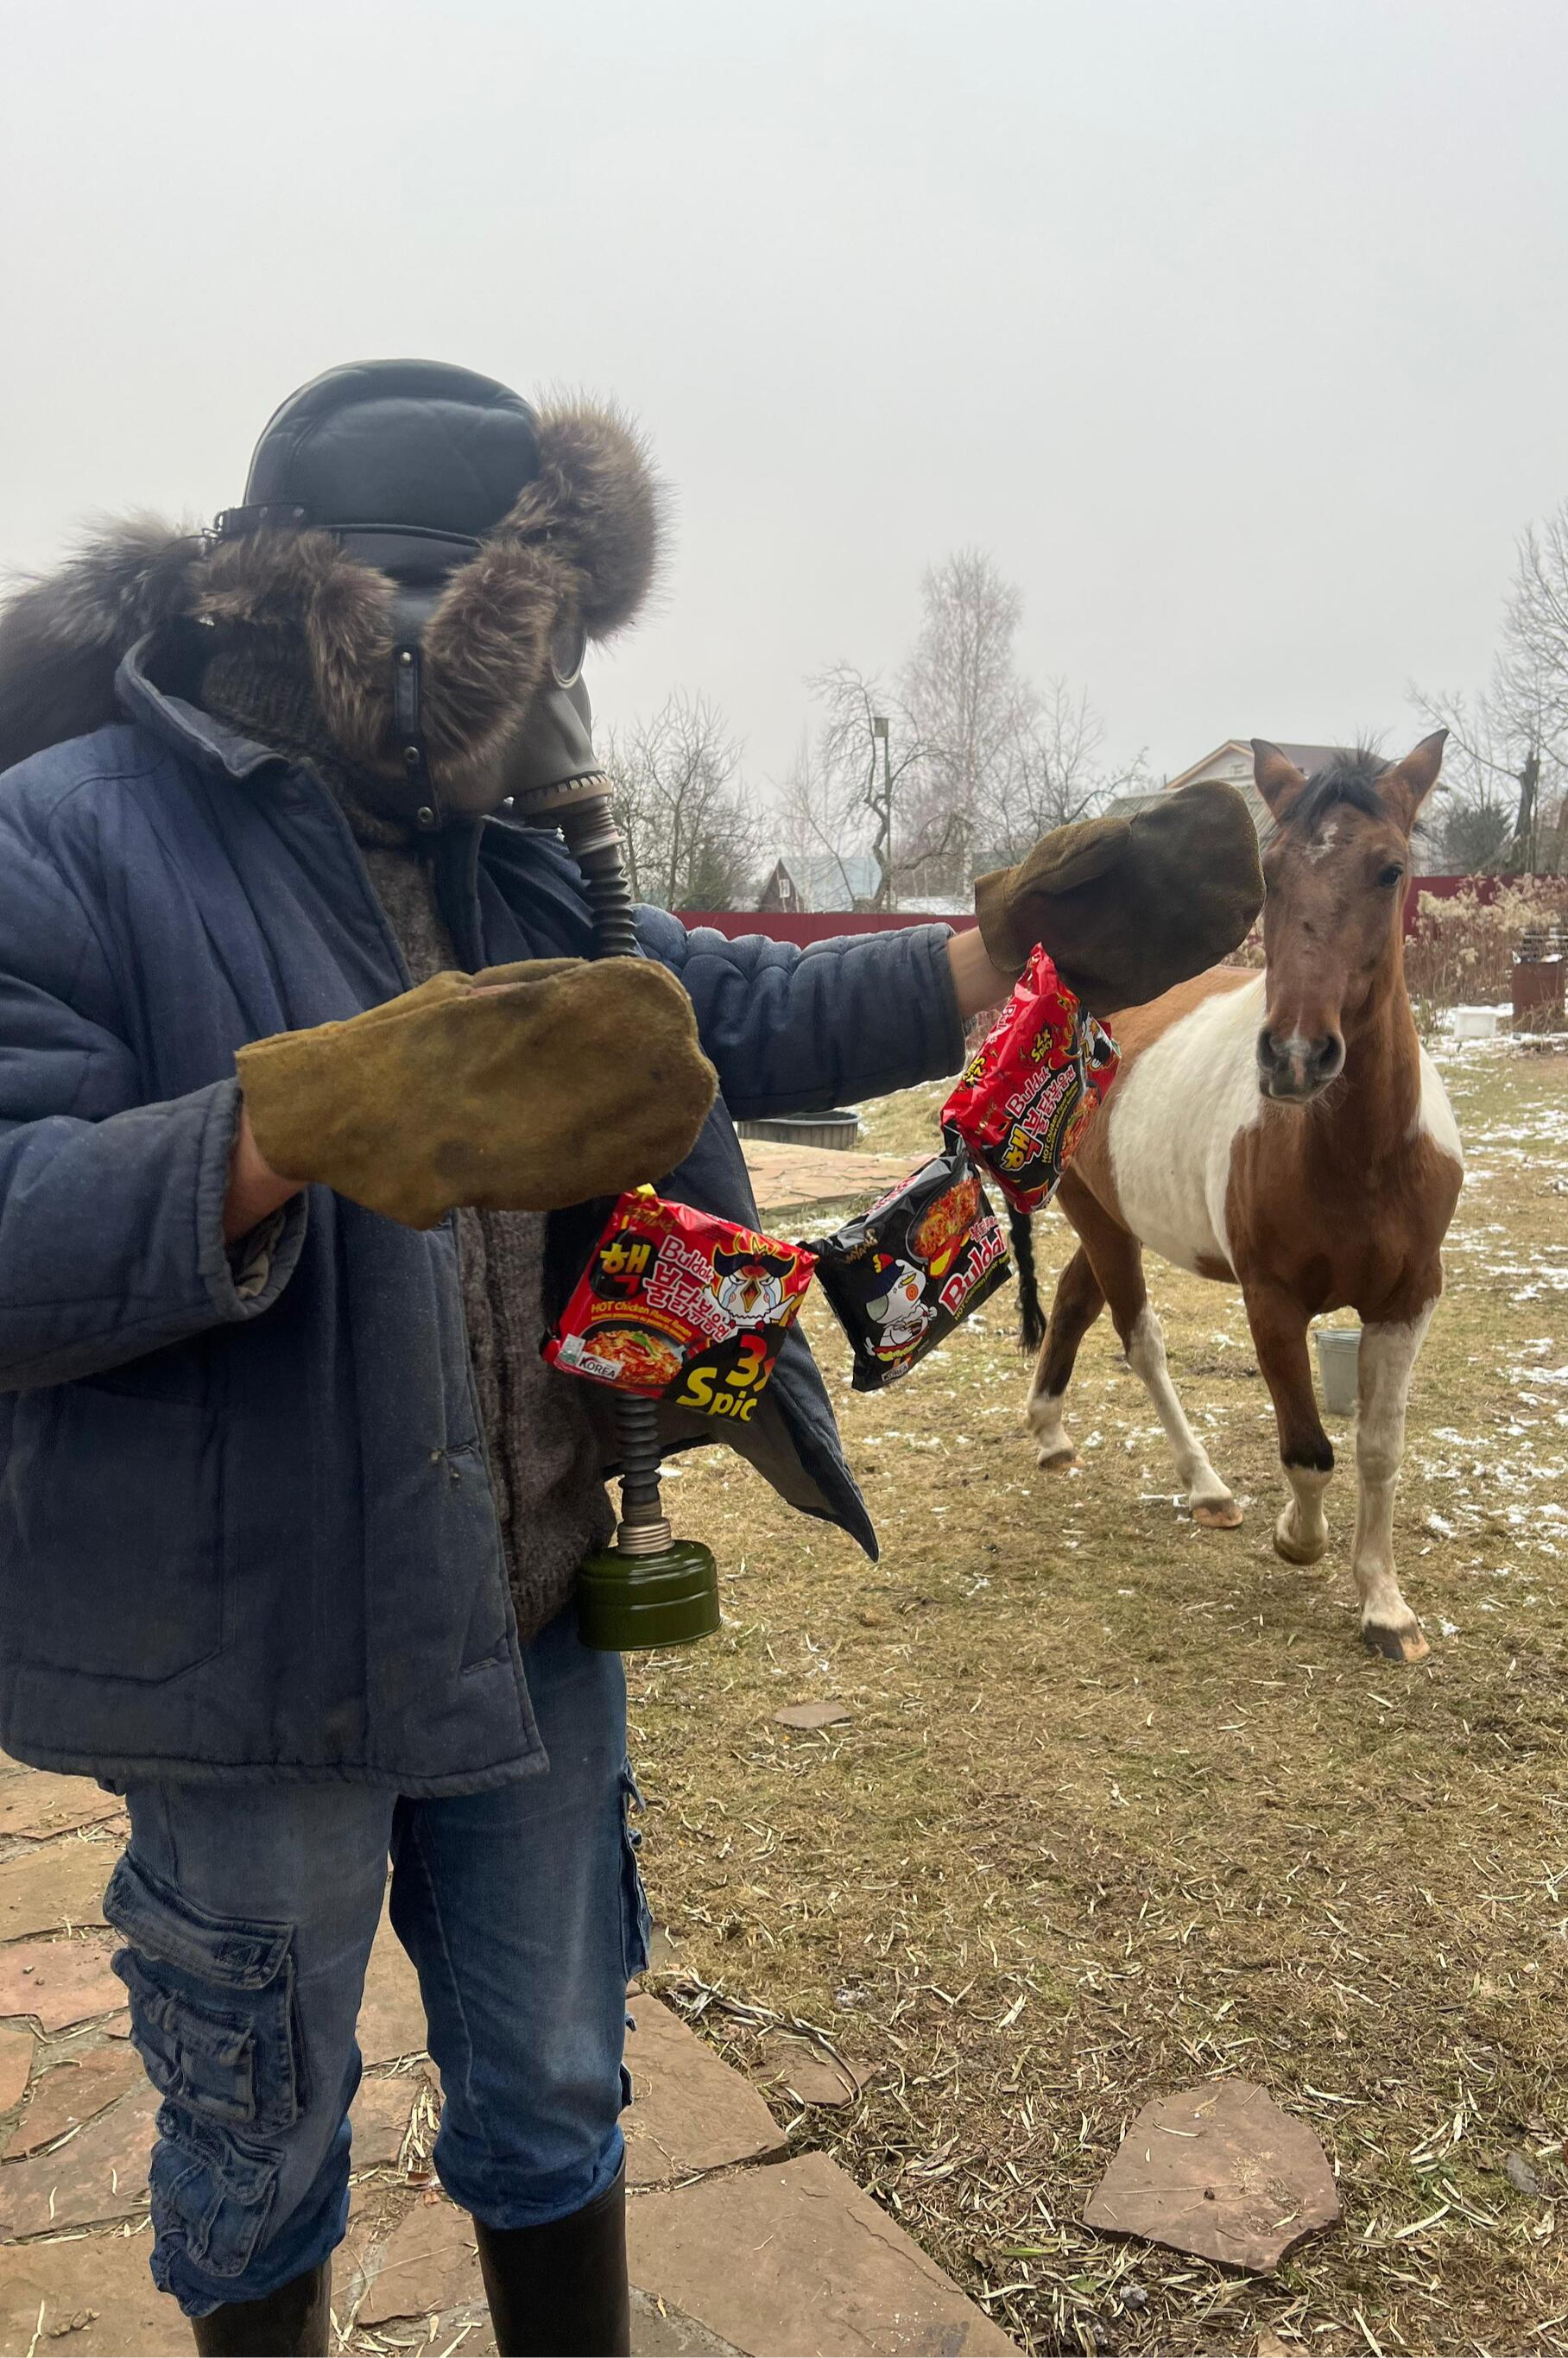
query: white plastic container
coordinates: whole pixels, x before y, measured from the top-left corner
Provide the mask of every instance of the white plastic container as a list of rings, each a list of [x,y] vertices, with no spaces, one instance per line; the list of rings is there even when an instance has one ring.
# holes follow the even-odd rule
[[[1509,1011],[1506,1009],[1486,1006],[1461,1006],[1453,1011],[1453,1036],[1459,1041],[1487,1040],[1499,1037]]]
[[[1361,1329],[1319,1327],[1314,1333],[1324,1410],[1327,1414],[1348,1417],[1356,1412],[1358,1395],[1358,1360]]]

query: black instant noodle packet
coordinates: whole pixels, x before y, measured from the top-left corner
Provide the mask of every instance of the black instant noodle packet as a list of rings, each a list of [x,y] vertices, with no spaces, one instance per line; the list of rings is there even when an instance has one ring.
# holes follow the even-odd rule
[[[1011,1271],[1003,1232],[985,1195],[972,1156],[962,1142],[952,1137],[942,1153],[832,1236],[807,1247],[816,1258],[816,1274],[849,1340],[853,1352],[852,1386],[858,1391],[876,1390],[899,1379],[999,1287]]]

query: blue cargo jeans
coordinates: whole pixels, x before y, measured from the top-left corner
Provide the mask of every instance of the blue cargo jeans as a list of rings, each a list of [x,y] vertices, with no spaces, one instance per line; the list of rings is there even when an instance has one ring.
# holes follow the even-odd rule
[[[130,1993],[133,2037],[162,2103],[151,2172],[154,2279],[191,2316],[264,2296],[328,2256],[346,2231],[350,2162],[348,2112],[362,2076],[355,2030],[366,1965],[391,1872],[391,1922],[417,1971],[444,2102],[434,2166],[454,2201],[498,2230],[549,2223],[593,2201],[621,2165],[626,1980],[646,1963],[647,1918],[636,1866],[621,1659],[582,1649],[568,1612],[524,1650],[529,1689],[549,1762],[547,1771],[489,1793],[417,1801],[364,1786],[151,1784],[130,1789],[131,1841],[109,1885],[104,1911],[125,1942],[114,1961]]]

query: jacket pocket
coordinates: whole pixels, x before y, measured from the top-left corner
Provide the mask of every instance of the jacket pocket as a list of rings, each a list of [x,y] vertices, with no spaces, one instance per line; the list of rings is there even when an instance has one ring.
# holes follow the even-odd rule
[[[211,1657],[222,1644],[222,1438],[208,1403],[82,1381],[18,1395],[0,1491],[0,1589],[5,1595],[11,1646],[25,1663],[148,1684],[171,1678]]]

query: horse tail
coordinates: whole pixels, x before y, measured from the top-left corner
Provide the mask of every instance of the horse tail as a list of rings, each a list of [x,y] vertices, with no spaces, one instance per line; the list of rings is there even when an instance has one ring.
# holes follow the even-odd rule
[[[1038,1353],[1044,1340],[1045,1330],[1033,1254],[1032,1216],[1013,1209],[1009,1214],[1010,1233],[1016,1269],[1020,1304],[1020,1348],[1031,1357]]]

